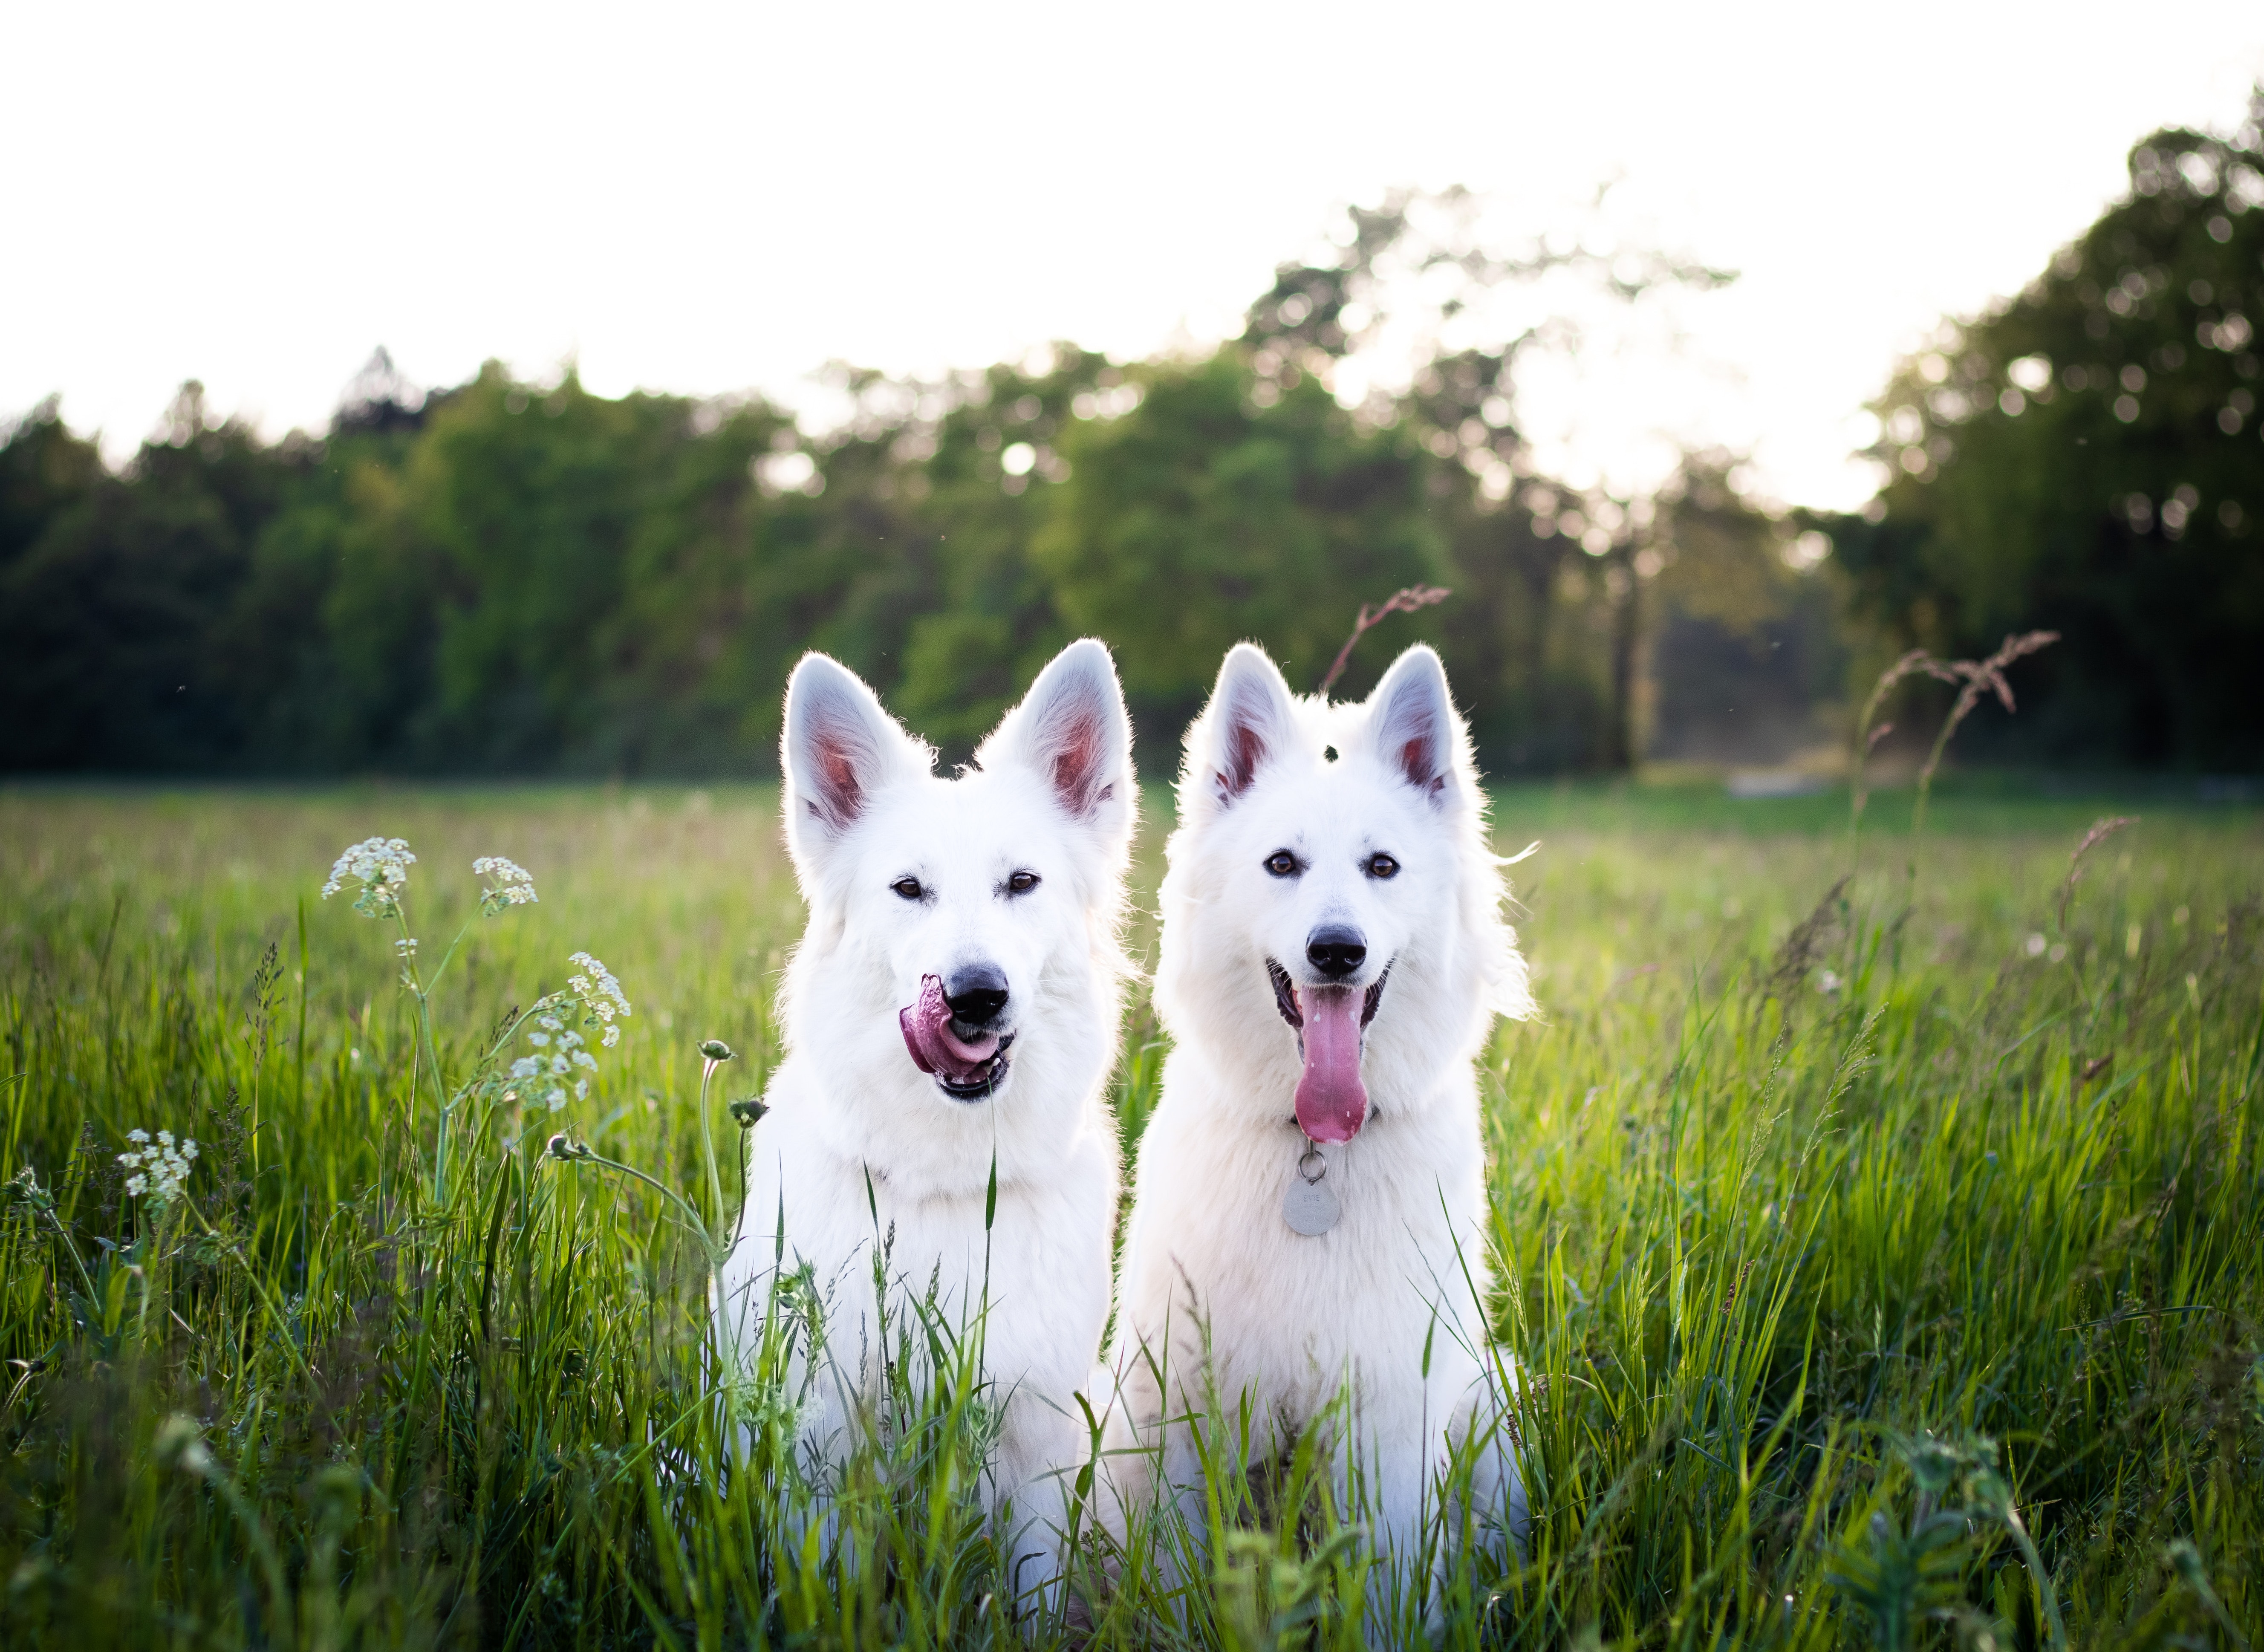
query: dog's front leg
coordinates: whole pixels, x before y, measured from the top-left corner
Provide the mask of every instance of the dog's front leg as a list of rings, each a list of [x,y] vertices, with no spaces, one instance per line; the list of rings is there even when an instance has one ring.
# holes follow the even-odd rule
[[[1067,1556],[1063,1553],[1068,1528],[1068,1488],[1082,1462],[1083,1431],[1080,1423],[1049,1396],[1025,1390],[1012,1395],[1006,1405],[994,1462],[990,1511],[1005,1568],[1005,1581],[1017,1613],[1031,1622],[1056,1618],[1062,1606]]]
[[[1437,1430],[1426,1431],[1419,1425],[1369,1432],[1362,1443],[1361,1470],[1346,1505],[1358,1512],[1369,1526],[1375,1563],[1368,1573],[1363,1614],[1363,1637],[1371,1648],[1421,1644],[1425,1631],[1437,1627],[1437,1589],[1423,1544],[1431,1525],[1429,1465],[1441,1442]]]

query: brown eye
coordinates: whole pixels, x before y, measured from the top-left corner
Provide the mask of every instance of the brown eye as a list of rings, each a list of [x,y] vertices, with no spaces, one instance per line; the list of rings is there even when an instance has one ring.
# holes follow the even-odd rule
[[[891,887],[893,891],[904,900],[916,901],[921,899],[925,892],[918,880],[915,878],[908,876],[896,880]]]
[[[1036,888],[1041,880],[1037,874],[1026,869],[1012,873],[1007,881],[1007,890],[1014,895],[1024,895]]]
[[[1274,877],[1287,877],[1294,874],[1299,868],[1295,856],[1286,850],[1276,850],[1264,863],[1266,870]]]
[[[1397,861],[1388,854],[1380,852],[1370,857],[1366,866],[1367,875],[1378,879],[1388,879],[1395,875],[1400,868]]]

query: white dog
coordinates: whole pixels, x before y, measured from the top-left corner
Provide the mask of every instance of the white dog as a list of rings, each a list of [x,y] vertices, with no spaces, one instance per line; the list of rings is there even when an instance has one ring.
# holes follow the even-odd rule
[[[1175,1043],[1142,1145],[1122,1264],[1114,1367],[1121,1424],[1112,1418],[1112,1477],[1127,1500],[1144,1496],[1154,1460],[1191,1517],[1202,1507],[1191,1416],[1247,1399],[1274,1453],[1317,1420],[1330,1433],[1342,1484],[1357,1467],[1382,1552],[1410,1557],[1431,1487],[1460,1431],[1485,1426],[1477,1491],[1515,1535],[1525,1516],[1516,1470],[1485,1402],[1486,1201],[1478,1096],[1472,1067],[1497,1014],[1530,1014],[1525,968],[1500,914],[1506,890],[1485,831],[1484,793],[1438,656],[1420,645],[1404,653],[1363,706],[1295,698],[1269,657],[1247,643],[1228,654],[1208,706],[1189,731],[1162,902],[1164,921],[1155,1004]],[[1349,1432],[1327,1419],[1340,1395],[1350,1397]]]
[[[810,916],[785,983],[785,1059],[771,1080],[751,1152],[744,1233],[719,1278],[715,1313],[721,1346],[744,1362],[758,1335],[781,1242],[787,1272],[807,1264],[827,1301],[822,1344],[809,1366],[802,1439],[822,1459],[845,1453],[881,1383],[875,1247],[888,1247],[889,1325],[901,1326],[933,1283],[941,1311],[971,1333],[981,1318],[984,1368],[1004,1414],[985,1504],[1016,1502],[1009,1547],[1018,1595],[1049,1585],[1059,1572],[1049,1532],[1062,1505],[1047,1478],[1081,1457],[1090,1438],[1074,1395],[1092,1375],[1108,1310],[1118,1148],[1104,1090],[1119,1036],[1123,886],[1136,808],[1128,721],[1108,651],[1087,639],[1059,654],[981,749],[972,772],[949,781],[932,774],[933,752],[890,718],[862,680],[824,655],[806,656],[788,685],[782,743],[787,840]]]

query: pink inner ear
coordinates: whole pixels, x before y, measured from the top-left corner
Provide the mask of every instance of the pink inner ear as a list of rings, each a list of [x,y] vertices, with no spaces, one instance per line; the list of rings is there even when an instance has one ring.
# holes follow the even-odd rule
[[[1052,785],[1067,811],[1080,818],[1092,812],[1107,789],[1101,785],[1100,769],[1104,743],[1101,725],[1094,717],[1084,716],[1073,718],[1059,728],[1051,762]]]
[[[1433,758],[1433,742],[1429,734],[1426,731],[1408,738],[1401,746],[1400,765],[1409,780],[1419,787],[1429,786],[1438,777],[1438,765]]]
[[[858,767],[859,746],[839,728],[821,726],[813,731],[816,793],[808,802],[811,812],[833,830],[839,831],[853,824],[863,809],[864,790]]]
[[[1447,733],[1435,707],[1427,696],[1411,687],[1403,687],[1383,711],[1378,735],[1382,748],[1410,783],[1434,799],[1443,791],[1451,762],[1446,746]]]
[[[1267,751],[1263,739],[1254,724],[1237,719],[1230,722],[1224,743],[1226,768],[1216,776],[1222,801],[1230,801],[1245,792],[1252,783]]]

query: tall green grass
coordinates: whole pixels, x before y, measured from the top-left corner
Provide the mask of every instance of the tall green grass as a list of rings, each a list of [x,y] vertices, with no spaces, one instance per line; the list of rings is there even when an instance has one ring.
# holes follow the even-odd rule
[[[1496,1337],[1523,1368],[1513,1414],[1534,1511],[1522,1557],[1482,1508],[1441,1521],[1442,1588],[1398,1602],[1313,1442],[1273,1463],[1230,1398],[1209,1421],[1214,1496],[1196,1531],[1157,1511],[1115,1553],[1079,1509],[1078,1602],[1018,1623],[976,1497],[991,1414],[979,1330],[916,1308],[892,1327],[887,1429],[816,1504],[794,1446],[794,1353],[811,1317],[789,1283],[751,1378],[718,1371],[706,1330],[706,1259],[737,1213],[737,1118],[778,1053],[772,995],[801,914],[766,791],[0,792],[0,1174],[11,1175],[0,1240],[0,1645],[50,1647],[1333,1645],[1433,1631],[1443,1645],[2243,1646],[2264,1638],[2264,830],[2256,814],[2161,809],[2093,849],[2060,921],[2069,857],[2101,801],[1938,795],[1914,883],[1892,796],[1874,797],[1854,877],[1842,814],[1812,800],[1736,805],[1709,795],[1558,787],[1500,794],[1502,842],[1545,841],[1518,888],[1545,1019],[1500,1031],[1485,1075],[1499,1278]],[[584,1098],[556,1113],[474,1086],[436,1179],[436,1102],[462,1087],[510,1012],[562,986],[580,948],[617,971],[635,1009]],[[339,848],[376,831],[415,846],[408,909],[426,959],[474,921],[433,997],[428,1053],[388,931],[316,893]],[[124,1191],[127,1131],[163,1127],[201,1144],[184,1198],[162,1210]],[[1154,1097],[1157,1034],[1135,1007],[1117,1095],[1128,1152]],[[475,921],[473,858],[500,852],[534,871],[541,902]],[[1153,796],[1140,877],[1153,889],[1165,801]],[[736,1050],[700,1098],[708,1038]],[[570,1163],[544,1147],[562,1133],[595,1156]]]

